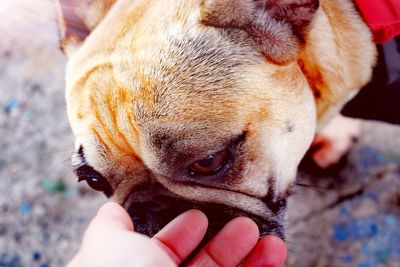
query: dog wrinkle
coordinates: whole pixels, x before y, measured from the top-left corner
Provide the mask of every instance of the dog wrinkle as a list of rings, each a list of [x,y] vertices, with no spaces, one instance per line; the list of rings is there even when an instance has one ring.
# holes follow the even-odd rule
[[[117,6],[87,40],[69,66],[67,82],[75,86],[68,89],[69,114],[71,118],[71,124],[80,135],[85,130],[86,139],[94,138],[108,152],[103,161],[99,160],[99,155],[93,153],[93,143],[84,146],[92,149],[87,151],[96,168],[109,170],[108,179],[118,187],[114,199],[123,199],[138,182],[157,181],[180,197],[198,202],[217,203],[242,209],[265,218],[282,216],[285,204],[281,194],[290,187],[294,166],[309,137],[310,143],[315,120],[314,104],[310,88],[314,93],[320,116],[346,95],[368,75],[367,71],[359,71],[362,60],[359,52],[352,54],[338,46],[343,42],[353,44],[351,40],[330,35],[342,34],[332,27],[344,27],[344,24],[327,23],[327,10],[319,10],[311,37],[303,44],[306,51],[300,55],[300,59],[284,66],[269,64],[255,47],[250,35],[239,29],[220,29],[194,24],[185,25],[169,16],[172,11],[186,18],[188,8],[195,14],[196,8],[184,6],[182,12],[174,10],[178,4],[191,5],[195,2],[175,1],[164,10],[158,8],[166,3],[159,1],[142,1],[138,4],[130,1],[118,1]],[[210,140],[220,140],[227,131],[242,129],[243,121],[252,121],[249,133],[252,138],[244,163],[252,162],[236,176],[247,174],[239,184],[233,176],[229,189],[237,192],[197,185],[188,185],[176,183],[167,177],[151,172],[141,160],[145,161],[146,155],[171,145],[171,139],[191,135],[190,140],[184,140],[181,147],[189,147],[195,143],[200,147],[208,144],[199,142],[200,138],[211,144]],[[280,56],[279,46],[286,43],[285,35],[279,32],[279,25],[262,25],[273,28],[276,40],[263,50]],[[165,128],[155,140],[159,147],[147,149],[148,131],[155,134],[154,124]],[[356,64],[354,72],[342,70],[341,65]],[[323,5],[337,5],[341,0],[323,1]],[[284,173],[267,179],[277,169]],[[339,5],[332,13],[346,11]],[[161,159],[155,158],[150,155],[148,160],[155,162]],[[79,122],[79,114],[89,121]],[[201,120],[205,121],[194,126],[190,123]],[[289,37],[295,41],[297,37],[290,32]],[[286,153],[291,149],[295,150],[294,156]],[[304,126],[294,131],[295,124]],[[371,55],[366,52],[367,64]],[[196,137],[196,133],[203,133],[201,137]],[[368,40],[362,35],[360,41]]]
[[[319,72],[320,67],[319,67],[315,64],[310,63],[306,65],[302,59],[299,59],[298,62],[299,65],[306,78],[316,100],[320,99],[322,97],[321,92],[321,90],[325,92],[324,96],[328,97],[330,96],[326,94],[330,91],[326,88],[326,84],[320,71]]]
[[[135,159],[139,158],[129,145],[128,148],[125,144],[121,144],[121,142],[127,142],[127,139],[122,139],[116,131],[116,129],[112,126],[108,127],[108,126],[104,121],[105,116],[101,116],[96,104],[91,104],[94,105],[93,110],[96,120],[91,127],[92,131],[103,146],[110,154],[109,156],[113,155],[113,157],[117,159],[128,155]],[[101,132],[97,130],[101,129]],[[90,101],[94,101],[93,99]]]
[[[98,131],[96,128],[97,127],[92,126],[91,129],[92,132],[96,138],[100,143],[102,147],[108,155],[109,156],[115,156],[112,149],[110,147],[105,141],[102,136]]]
[[[67,100],[71,99],[72,100],[77,100],[80,105],[77,109],[80,110],[84,107],[87,107],[84,104],[85,99],[80,96],[86,92],[84,91],[91,91],[91,87],[87,86],[88,81],[91,77],[93,75],[100,70],[104,70],[112,67],[112,63],[103,63],[101,64],[96,64],[92,65],[85,70],[82,75],[75,76],[70,72],[68,73],[66,78],[67,82]],[[74,101],[68,101],[69,105],[74,104]],[[71,74],[74,78],[74,80],[68,78]],[[67,68],[70,69],[72,68]]]
[[[114,129],[117,134],[119,138],[118,139],[122,141],[122,145],[121,146],[128,149],[127,151],[134,151],[133,146],[132,148],[125,136],[125,135],[118,125],[117,121],[118,115],[122,113],[118,107],[123,103],[119,103],[120,98],[115,96],[113,91],[109,91],[111,92],[105,94],[105,101],[107,104],[109,114],[111,114],[110,118],[113,125],[112,128]]]
[[[264,217],[268,217],[272,216],[272,213],[265,204],[264,202],[257,198],[246,195],[238,192],[234,193],[227,191],[223,189],[217,189],[198,185],[192,186],[183,186],[180,184],[176,184],[175,181],[171,181],[164,177],[157,177],[158,182],[172,192],[182,197],[189,199],[189,200],[200,201],[229,205],[240,209],[245,210],[259,216]]]
[[[114,150],[118,150],[122,153],[138,159],[134,148],[136,138],[131,131],[129,114],[131,113],[126,103],[129,97],[127,89],[120,87],[114,87],[115,81],[113,77],[109,83],[110,85],[94,79],[105,72],[109,78],[112,73],[106,71],[110,68],[91,68],[84,76],[85,80],[80,80],[81,87],[76,86],[71,90],[78,92],[84,92],[84,96],[78,99],[87,100],[89,105],[83,101],[79,101],[79,107],[76,113],[81,113],[91,110],[91,114],[89,123],[101,130],[94,133],[98,138],[101,137],[101,143],[106,144],[110,144]],[[110,153],[111,147],[108,145],[107,146]],[[85,89],[80,88],[85,86]]]

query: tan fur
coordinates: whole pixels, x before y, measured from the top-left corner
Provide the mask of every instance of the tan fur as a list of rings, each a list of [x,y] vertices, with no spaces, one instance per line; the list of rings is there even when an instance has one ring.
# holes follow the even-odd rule
[[[297,43],[287,60],[277,63],[268,59],[277,55],[267,46],[259,47],[247,32],[234,28],[229,31],[204,24],[204,2],[199,0],[144,1],[118,0],[69,61],[66,78],[68,114],[78,147],[83,145],[87,162],[111,181],[114,192],[113,198],[123,204],[136,185],[149,181],[157,181],[176,194],[187,199],[226,204],[265,217],[272,213],[261,199],[274,190],[275,197],[284,195],[295,178],[297,166],[311,142],[316,129],[317,120],[321,123],[369,80],[376,54],[371,35],[349,0],[323,0],[305,35],[304,44]],[[239,174],[227,181],[197,181],[188,185],[170,178],[175,175],[172,164],[164,160],[189,151],[192,162],[224,148],[228,139],[247,131],[247,139]],[[159,147],[153,143],[154,138],[163,142]],[[286,44],[276,43],[274,50]]]
[[[356,11],[352,3],[347,0],[332,0],[322,2],[320,11],[314,21],[314,25],[311,30],[307,45],[301,55],[300,62],[304,73],[308,79],[311,87],[316,95],[317,111],[319,120],[328,119],[350,98],[348,97],[353,97],[358,90],[369,81],[371,74],[371,68],[374,64],[376,59],[376,49],[368,28]]]

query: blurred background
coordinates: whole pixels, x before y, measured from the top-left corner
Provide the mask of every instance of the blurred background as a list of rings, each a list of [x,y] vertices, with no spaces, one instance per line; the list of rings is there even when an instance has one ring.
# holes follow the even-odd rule
[[[0,7],[0,229],[0,267],[37,266],[64,266],[77,250],[84,230],[100,205],[107,200],[102,194],[92,191],[84,184],[79,185],[70,167],[70,156],[74,149],[73,137],[66,117],[64,94],[64,75],[66,58],[59,49],[55,10],[52,0],[29,1],[25,0],[0,0]],[[348,161],[344,168],[335,174],[313,176],[300,172],[294,195],[290,198],[287,225],[287,241],[289,248],[289,266],[400,266],[400,126],[370,121],[365,123],[363,134],[348,156]]]

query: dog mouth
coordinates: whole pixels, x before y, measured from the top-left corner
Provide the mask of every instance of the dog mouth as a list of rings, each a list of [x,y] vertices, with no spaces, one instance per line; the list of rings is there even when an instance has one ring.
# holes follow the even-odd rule
[[[281,209],[270,218],[265,218],[240,209],[222,204],[201,202],[185,199],[171,192],[158,183],[144,184],[136,187],[126,200],[124,206],[130,215],[135,226],[135,231],[151,237],[157,233],[167,224],[180,214],[191,209],[198,209],[205,213],[208,219],[209,223],[208,229],[202,243],[207,242],[221,230],[223,226],[236,217],[243,216],[250,218],[258,225],[260,232],[260,236],[263,236],[272,234],[284,239],[284,234],[283,219],[286,207],[286,201],[283,201]]]

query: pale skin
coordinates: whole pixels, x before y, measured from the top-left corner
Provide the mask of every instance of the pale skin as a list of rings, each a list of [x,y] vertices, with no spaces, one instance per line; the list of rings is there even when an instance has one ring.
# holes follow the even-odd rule
[[[190,210],[178,216],[151,239],[143,235],[133,232],[134,226],[127,212],[118,204],[110,202],[103,205],[90,223],[84,235],[79,251],[67,266],[68,267],[138,266],[179,266],[197,246],[205,234],[208,226],[207,217],[200,210]],[[246,267],[252,266],[275,267],[283,266],[287,255],[286,246],[282,240],[274,236],[269,236],[259,239],[259,231],[257,226],[250,218],[238,217],[229,222],[209,243],[204,246],[188,266],[237,266],[241,264]]]
[[[341,115],[337,115],[325,126],[317,133],[312,145],[313,146],[318,146],[318,149],[313,153],[312,157],[315,162],[320,168],[325,169],[337,163],[351,148],[357,138],[361,135],[362,129],[362,121],[358,119],[349,118]]]

